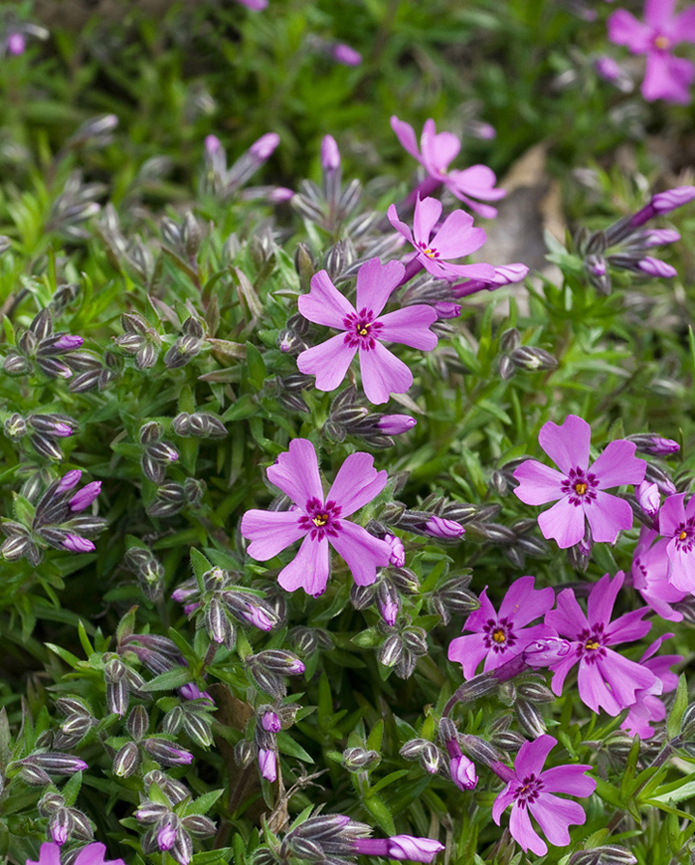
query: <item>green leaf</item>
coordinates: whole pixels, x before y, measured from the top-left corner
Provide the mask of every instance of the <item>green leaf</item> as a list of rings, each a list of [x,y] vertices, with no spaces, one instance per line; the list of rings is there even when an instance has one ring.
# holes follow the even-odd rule
[[[195,801],[190,803],[186,808],[186,815],[191,814],[205,815],[211,809],[215,803],[224,792],[223,788],[210,791],[198,797]]]
[[[304,748],[300,745],[286,732],[282,731],[277,734],[277,742],[279,751],[284,754],[298,759],[308,763],[314,763],[313,759]]]
[[[212,565],[204,555],[195,548],[192,547],[190,551],[190,558],[192,567],[197,580],[203,587],[201,582],[204,574],[212,569]]]
[[[250,341],[246,346],[246,352],[248,375],[248,379],[250,383],[255,390],[260,391],[264,385],[267,375],[265,363],[263,357],[259,351]]]
[[[683,715],[688,705],[688,689],[685,674],[681,674],[679,678],[678,686],[674,703],[668,717],[667,726],[667,732],[670,739],[674,738],[679,734]]]
[[[180,667],[163,673],[155,677],[143,686],[141,690],[148,691],[171,690],[183,686],[192,680],[192,673],[189,667]]]

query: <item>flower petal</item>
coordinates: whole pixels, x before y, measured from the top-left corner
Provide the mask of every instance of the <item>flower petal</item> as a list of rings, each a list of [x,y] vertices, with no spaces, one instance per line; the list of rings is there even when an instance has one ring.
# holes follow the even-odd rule
[[[294,502],[303,508],[308,500],[312,498],[317,498],[323,501],[323,492],[318,467],[316,452],[313,444],[308,439],[298,438],[290,442],[288,451],[279,455],[274,464],[267,469],[268,480],[286,494]]]
[[[617,440],[608,444],[606,448],[592,465],[590,471],[597,477],[599,489],[603,490],[609,488],[626,484],[640,484],[644,479],[646,468],[646,461],[635,457],[636,443],[625,440]]]
[[[574,643],[568,655],[559,662],[550,668],[554,675],[552,680],[551,687],[552,691],[558,696],[562,694],[565,678],[569,672],[579,659],[579,655],[577,649],[578,644]]]
[[[552,588],[548,587],[541,590],[534,589],[535,578],[531,576],[524,576],[513,582],[506,594],[500,607],[499,614],[500,618],[511,617],[516,628],[522,627],[531,621],[542,616],[553,607],[555,600],[555,594]]]
[[[437,344],[437,337],[429,328],[437,319],[437,314],[433,307],[423,304],[418,305],[408,306],[383,315],[378,320],[382,327],[379,336],[380,340],[404,344],[417,349],[426,350],[433,350]]]
[[[346,341],[345,335],[341,333],[330,338],[323,343],[303,351],[297,358],[297,365],[300,372],[316,376],[315,387],[323,391],[331,391],[338,387],[343,380],[352,361],[357,351],[357,347],[351,347]]]
[[[592,778],[588,777],[585,773],[594,769],[591,765],[569,764],[548,769],[543,772],[541,778],[544,788],[552,793],[563,793],[571,795],[584,797],[592,795],[598,783]]]
[[[607,648],[605,657],[599,658],[596,664],[606,683],[610,686],[612,694],[619,707],[619,711],[635,703],[637,691],[652,689],[657,683],[656,676],[646,667],[629,660],[613,650]]]
[[[441,215],[442,209],[442,203],[437,199],[430,197],[421,200],[419,196],[415,204],[413,223],[413,234],[416,243],[422,243],[428,245],[433,230]]]
[[[622,707],[610,691],[597,665],[588,663],[584,658],[579,663],[578,680],[578,688],[580,697],[587,706],[598,714],[600,706],[610,715],[615,716],[621,711]]]
[[[391,551],[389,544],[371,535],[362,527],[349,521],[339,520],[340,527],[338,533],[330,538],[330,543],[347,564],[352,574],[356,584],[360,586],[369,585],[376,581],[376,567],[386,567],[389,563]]]
[[[602,624],[606,626],[610,622],[615,601],[624,581],[624,573],[621,571],[616,574],[615,578],[611,580],[609,574],[605,574],[592,588],[589,595],[587,606],[588,620],[591,625]]]
[[[344,319],[356,311],[352,305],[333,284],[326,270],[321,270],[311,278],[311,289],[309,294],[300,296],[298,300],[299,312],[310,321],[319,324],[345,330]]]
[[[675,17],[671,24],[671,28],[674,38],[680,41],[695,42],[695,7],[691,6]]]
[[[496,175],[488,166],[477,164],[466,169],[451,171],[448,176],[449,183],[453,184],[460,193],[488,201],[496,201],[506,196],[506,190],[494,188],[496,181]]]
[[[374,457],[361,451],[348,456],[342,464],[326,497],[326,501],[334,501],[340,508],[340,519],[347,517],[372,500],[382,491],[388,480],[388,476],[385,470],[377,472],[374,468]]]
[[[358,269],[356,284],[356,305],[358,312],[364,308],[371,310],[374,317],[378,316],[382,311],[394,289],[401,283],[405,274],[405,267],[401,262],[393,260],[383,265],[378,257],[373,257]]]
[[[243,516],[241,522],[241,532],[244,537],[252,541],[246,551],[252,558],[263,561],[270,559],[305,535],[307,531],[298,524],[302,512],[297,509],[289,511],[271,511],[254,509],[246,512]]]
[[[296,556],[278,575],[278,584],[287,591],[292,592],[301,587],[306,593],[316,597],[322,594],[325,590],[329,574],[329,545],[325,537],[320,540],[312,540],[311,535],[307,534]]]
[[[412,126],[393,115],[390,119],[390,124],[400,143],[408,153],[414,157],[418,162],[422,162],[415,132]]]
[[[668,24],[674,15],[676,0],[645,0],[644,11],[645,21],[653,28],[663,27],[661,26]]]
[[[468,616],[463,626],[463,630],[476,631],[480,631],[488,620],[497,620],[497,614],[492,604],[487,596],[487,585],[481,592],[479,596],[480,607]]]
[[[510,818],[509,829],[511,835],[520,845],[525,851],[530,850],[538,856],[546,855],[548,849],[546,844],[534,829],[533,829],[527,809],[521,807],[515,803],[512,807]]]
[[[583,509],[591,528],[593,540],[597,542],[615,543],[619,532],[623,530],[629,530],[633,523],[633,510],[625,500],[601,491],[597,491],[595,500],[583,504]]]
[[[405,222],[401,221],[398,217],[396,206],[392,204],[388,207],[387,216],[393,228],[406,238],[410,243],[414,245],[414,239],[410,227]]]
[[[641,87],[641,91],[645,100],[652,101],[659,99],[678,104],[686,105],[690,103],[691,98],[689,88],[695,78],[695,67],[690,60],[654,51],[648,53],[644,77]]]
[[[509,783],[497,796],[493,804],[492,813],[493,819],[497,825],[500,825],[500,817],[507,807],[514,802],[515,798],[511,783]]]
[[[659,527],[661,534],[665,537],[672,537],[680,530],[680,526],[686,521],[686,514],[684,502],[687,493],[678,493],[670,496],[666,498],[659,512]]]
[[[515,469],[513,475],[520,485],[513,490],[514,494],[523,502],[530,505],[539,505],[554,501],[565,495],[560,484],[565,480],[565,476],[556,470],[535,460],[527,460]]]
[[[359,354],[363,388],[368,400],[376,405],[387,402],[391,393],[405,393],[413,383],[413,376],[408,366],[394,355],[377,340],[372,350],[360,350]]]
[[[557,741],[554,737],[544,734],[534,740],[525,742],[521,747],[515,760],[514,767],[515,772],[519,778],[532,774],[538,775],[542,770],[550,751],[557,745]]]
[[[483,246],[487,238],[485,231],[480,228],[473,228],[473,218],[463,210],[458,210],[448,215],[443,224],[432,241],[432,245],[438,252],[441,258],[448,260],[466,256]],[[494,268],[491,267],[491,277],[494,276]]]
[[[480,663],[488,655],[488,650],[485,645],[483,634],[476,633],[454,638],[449,645],[448,654],[449,660],[460,663],[462,667],[463,678],[467,680],[473,678]]]
[[[580,417],[573,415],[568,415],[562,425],[558,426],[552,421],[547,422],[541,429],[539,435],[539,443],[542,448],[555,463],[566,476],[571,468],[579,468],[586,470],[588,466],[591,431],[590,425]]]
[[[529,804],[529,809],[541,828],[548,841],[558,847],[565,847],[570,844],[569,824],[582,825],[587,819],[583,808],[578,803],[560,798],[549,793],[541,792],[535,802]]]
[[[642,621],[642,617],[649,612],[648,606],[629,612],[621,616],[609,625],[605,631],[605,644],[610,645],[635,641],[640,639],[647,634],[651,627],[651,621]],[[680,600],[678,594],[674,600]],[[666,588],[670,589],[671,587],[667,585]]]
[[[652,33],[651,28],[646,24],[637,20],[631,13],[619,8],[608,17],[607,24],[609,39],[615,44],[627,46],[632,53],[645,53],[650,45]]]
[[[436,133],[436,126],[434,120],[428,118],[424,125],[420,143],[422,154],[422,163],[431,175],[438,177],[446,171],[449,165],[458,154],[461,146],[460,140],[452,133],[448,132]]]
[[[677,540],[675,538],[667,544],[666,551],[670,564],[668,579],[672,586],[682,591],[695,594],[695,551],[684,548],[679,548]]]
[[[582,540],[585,530],[584,512],[582,508],[571,503],[570,498],[566,496],[555,504],[552,508],[540,514],[538,518],[539,526],[543,535],[546,539],[553,538],[562,550],[572,546]]]

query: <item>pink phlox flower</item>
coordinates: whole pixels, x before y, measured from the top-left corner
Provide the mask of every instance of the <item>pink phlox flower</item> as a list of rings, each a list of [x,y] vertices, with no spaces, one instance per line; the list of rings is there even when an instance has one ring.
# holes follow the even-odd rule
[[[668,540],[660,537],[655,530],[642,526],[638,543],[634,551],[631,572],[633,587],[640,592],[644,601],[662,618],[672,621],[680,621],[684,618],[682,613],[674,609],[671,605],[684,599],[688,593],[673,586],[669,581],[669,559],[666,551]]]
[[[672,55],[673,48],[681,42],[695,43],[695,4],[675,15],[675,0],[646,0],[644,10],[645,22],[638,21],[629,11],[618,9],[607,19],[609,39],[616,44],[625,45],[632,54],[646,54],[646,70],[641,89],[643,97],[649,101],[660,99],[685,105],[690,102],[689,88],[695,78],[695,66],[691,61]]]
[[[633,514],[630,505],[623,499],[607,494],[603,490],[625,484],[639,484],[643,481],[646,469],[646,462],[635,457],[636,445],[628,440],[619,440],[609,443],[597,460],[589,468],[590,425],[580,417],[568,415],[561,427],[550,421],[540,429],[539,443],[548,456],[556,463],[560,472],[533,460],[527,460],[515,470],[514,477],[520,484],[513,491],[521,501],[530,505],[539,505],[558,500],[556,504],[537,518],[545,539],[554,538],[561,549],[570,547],[581,541],[585,533],[585,517],[589,523],[594,541],[614,543],[619,532],[632,528]]]
[[[652,623],[641,620],[649,608],[645,607],[626,613],[611,623],[611,616],[616,598],[625,578],[623,572],[618,572],[612,581],[607,573],[594,585],[589,595],[586,616],[578,603],[572,589],[564,589],[557,598],[557,608],[548,612],[545,618],[546,622],[571,641],[572,651],[560,662],[550,667],[553,672],[552,691],[559,696],[562,692],[564,681],[570,669],[578,663],[578,689],[581,700],[596,713],[601,708],[614,717],[623,709],[635,703],[637,691],[648,689],[654,685],[655,676],[652,672],[614,651],[611,646],[640,639],[649,631]]]
[[[465,257],[483,246],[487,237],[483,229],[473,227],[473,217],[461,210],[449,214],[437,230],[437,226],[442,212],[442,203],[437,199],[429,197],[422,199],[418,196],[415,205],[412,229],[399,219],[395,205],[389,207],[387,215],[393,227],[415,247],[415,258],[428,272],[437,278],[454,281],[463,277],[486,280],[494,279],[494,268],[487,264],[477,264],[463,265],[451,264],[449,260]]]
[[[110,860],[105,859],[106,848],[104,844],[95,842],[87,845],[80,850],[77,856],[73,861],[75,865],[125,865],[122,859]],[[42,843],[40,850],[38,863],[32,860],[26,860],[26,865],[60,865],[60,847],[54,843]]]
[[[362,452],[353,453],[343,462],[327,495],[323,493],[315,448],[309,440],[299,438],[292,441],[288,448],[267,471],[268,479],[295,503],[289,511],[250,510],[245,513],[241,522],[241,534],[251,541],[247,551],[255,559],[267,561],[298,540],[303,539],[298,554],[279,574],[278,583],[289,592],[301,587],[309,594],[317,596],[324,592],[329,575],[329,544],[344,559],[358,585],[368,585],[376,581],[376,568],[388,566],[392,551],[388,543],[373,536],[363,528],[345,519],[369,502],[382,491],[387,482],[387,472],[374,470],[372,456]]]
[[[426,170],[431,178],[439,184],[443,184],[457,198],[467,204],[470,209],[486,218],[493,218],[498,214],[496,209],[473,200],[495,201],[505,197],[506,191],[502,189],[495,189],[496,177],[493,171],[486,166],[479,164],[463,170],[449,170],[449,165],[460,152],[461,142],[453,133],[445,132],[437,133],[434,120],[428,119],[424,125],[419,148],[413,127],[392,115],[391,125],[401,144]]]
[[[343,331],[323,343],[303,351],[297,358],[298,369],[303,373],[316,376],[316,387],[323,391],[332,391],[342,382],[355,355],[359,353],[360,367],[365,395],[374,404],[387,402],[391,393],[405,393],[413,382],[413,376],[407,365],[383,346],[382,341],[397,342],[420,350],[431,350],[437,345],[437,337],[429,328],[437,319],[437,313],[432,307],[424,304],[409,306],[381,315],[390,295],[402,280],[406,268],[399,262],[391,261],[383,266],[378,258],[373,258],[361,266],[357,274],[356,308],[336,289],[325,270],[312,276],[310,293],[300,297],[298,303],[300,313],[310,321]]]
[[[626,718],[621,725],[621,729],[625,730],[632,735],[638,735],[643,740],[651,737],[655,733],[651,723],[663,721],[666,716],[666,707],[658,695],[668,693],[676,689],[678,682],[678,676],[670,670],[671,666],[684,660],[681,655],[666,655],[654,657],[659,649],[663,641],[673,636],[671,632],[660,637],[648,647],[639,662],[650,670],[656,677],[656,683],[650,688],[636,693],[636,702],[630,709]]]
[[[491,280],[468,280],[451,286],[451,293],[456,298],[465,297],[483,290],[492,291],[507,285],[518,283],[525,279],[529,271],[529,267],[521,263],[513,263],[494,267],[494,274]]]
[[[661,501],[661,495],[657,484],[644,480],[636,489],[636,497],[639,505],[646,515],[653,517],[658,513]]]
[[[486,595],[486,587],[480,594],[480,608],[469,615],[462,629],[475,632],[453,639],[448,650],[449,660],[461,663],[465,680],[473,677],[480,662],[485,659],[484,671],[495,669],[522,652],[532,643],[538,640],[556,636],[556,631],[545,623],[527,627],[528,623],[545,615],[555,603],[555,595],[553,589],[549,587],[539,590],[534,588],[535,577],[525,576],[513,582],[506,594],[497,613]]]
[[[550,735],[542,735],[533,741],[524,743],[517,754],[512,778],[496,798],[492,810],[493,819],[499,826],[501,815],[508,806],[512,806],[509,827],[511,835],[525,851],[530,850],[540,857],[548,852],[547,845],[533,827],[530,817],[534,817],[548,841],[559,847],[567,847],[570,843],[569,824],[582,825],[586,819],[584,809],[578,803],[561,798],[553,794],[560,793],[584,797],[591,795],[596,788],[596,781],[584,774],[592,769],[590,765],[574,764],[559,766],[542,771],[547,755],[558,742]]]
[[[261,11],[265,9],[268,4],[268,0],[237,0],[237,2],[241,4],[254,11]]]
[[[659,513],[659,526],[660,534],[667,539],[666,552],[669,563],[668,581],[675,588],[695,595],[695,495],[691,496],[686,507],[685,502],[685,492],[667,497]]]

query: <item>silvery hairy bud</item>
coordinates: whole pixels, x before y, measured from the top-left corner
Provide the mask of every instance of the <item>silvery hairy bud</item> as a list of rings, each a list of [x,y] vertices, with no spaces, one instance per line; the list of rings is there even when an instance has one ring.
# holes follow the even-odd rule
[[[20,772],[20,776],[25,783],[31,786],[45,786],[51,783],[51,777],[42,769],[29,765],[23,765]]]
[[[254,744],[246,740],[242,740],[238,742],[234,748],[234,758],[237,765],[243,768],[251,764],[254,760],[256,756],[256,748]]]
[[[537,708],[531,703],[523,699],[518,699],[515,705],[515,709],[520,723],[529,736],[535,739],[542,735],[546,732],[546,726]]]
[[[474,761],[479,762],[489,766],[493,763],[501,761],[501,755],[495,747],[480,737],[468,734],[463,734],[458,737],[461,746]]]
[[[160,738],[153,737],[148,739],[143,740],[142,744],[146,751],[159,762],[165,765],[189,765],[193,759],[193,755],[189,752],[177,747],[172,743]]]
[[[373,750],[367,750],[360,747],[354,747],[343,750],[343,764],[347,770],[351,772],[370,771],[378,765],[381,760],[380,754]]]
[[[187,831],[194,835],[201,837],[210,837],[214,835],[216,831],[216,824],[210,818],[197,814],[191,814],[181,819],[181,823]]]
[[[131,711],[127,720],[127,729],[129,733],[137,743],[146,735],[149,725],[149,716],[143,705],[136,705]]]
[[[491,744],[495,747],[507,752],[517,752],[527,740],[519,733],[512,730],[504,730],[491,735]]]
[[[602,845],[602,846],[587,850],[574,853],[568,861],[568,865],[637,865],[638,860],[630,851],[623,847],[618,845]]]
[[[512,351],[520,346],[521,338],[519,331],[515,328],[511,328],[504,331],[500,338],[499,342],[500,350],[504,352]]]
[[[159,485],[156,494],[155,499],[146,509],[146,513],[150,516],[154,517],[167,518],[175,515],[186,505],[186,499],[183,487],[174,482]]]
[[[322,847],[315,841],[291,833],[285,838],[285,843],[299,859],[319,862],[325,861],[326,855]]]
[[[300,675],[304,673],[305,667],[303,663],[295,654],[288,651],[269,649],[260,652],[254,655],[248,655],[245,660],[247,664],[251,664],[263,667],[271,672],[289,676],[290,675]]]
[[[353,582],[350,591],[350,601],[353,607],[357,610],[365,609],[371,605],[375,599],[376,589],[374,584],[363,586],[359,586]]]
[[[211,719],[209,713],[195,710],[195,708],[189,705],[183,710],[183,728],[191,739],[200,746],[206,748],[212,746],[213,740],[210,728],[210,723]]]
[[[502,381],[509,381],[514,375],[517,368],[509,356],[505,354],[500,357],[498,361],[498,372]]]
[[[330,279],[334,282],[346,271],[356,258],[354,247],[351,241],[347,240],[340,240],[329,249],[324,259],[324,268],[328,273]]]
[[[404,628],[401,635],[404,645],[407,649],[417,656],[422,656],[428,653],[427,633],[424,628],[413,626],[409,626]]]
[[[4,432],[6,437],[11,438],[20,438],[27,434],[27,424],[24,418],[19,413],[13,413],[4,421]]]
[[[205,610],[205,628],[211,640],[219,644],[223,644],[231,651],[234,647],[236,640],[236,635],[234,627],[229,620],[222,604],[217,597],[213,597]]]
[[[403,654],[404,648],[400,635],[392,634],[385,640],[378,653],[378,659],[379,663],[386,667],[394,667],[400,660]]]
[[[520,346],[509,355],[510,359],[515,366],[526,371],[553,370],[558,367],[558,361],[550,354],[546,351],[540,348],[532,346]]]
[[[178,368],[185,365],[201,351],[205,334],[204,327],[197,318],[190,317],[183,322],[182,329],[182,334],[165,354],[164,359],[165,366],[169,369]]]
[[[529,680],[517,682],[516,687],[517,694],[522,698],[536,704],[551,703],[555,701],[556,697],[546,685],[541,677],[540,679]]]
[[[416,595],[420,590],[420,584],[417,576],[414,571],[404,567],[394,567],[389,570],[389,574],[396,588],[401,592],[408,595]]]
[[[137,745],[133,742],[128,742],[120,748],[113,759],[112,770],[117,777],[129,777],[137,768],[140,761],[139,751]]]
[[[58,752],[45,752],[43,753],[33,754],[19,761],[22,765],[40,769],[46,772],[61,775],[71,775],[79,771],[83,771],[88,768],[87,763],[80,759],[71,755]]]

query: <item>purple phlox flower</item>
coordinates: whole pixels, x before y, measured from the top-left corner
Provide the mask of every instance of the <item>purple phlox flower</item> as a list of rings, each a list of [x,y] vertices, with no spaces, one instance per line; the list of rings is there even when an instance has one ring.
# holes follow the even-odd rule
[[[494,267],[494,274],[491,280],[468,280],[451,286],[451,293],[456,298],[468,296],[482,290],[492,291],[503,286],[520,282],[528,275],[529,267],[521,263],[513,263]]]
[[[279,574],[278,583],[289,592],[301,587],[309,594],[317,596],[324,592],[329,575],[329,543],[345,561],[358,585],[368,585],[376,581],[376,568],[388,566],[392,550],[389,544],[370,535],[365,529],[345,519],[369,502],[382,491],[387,482],[387,472],[374,470],[372,456],[362,452],[351,454],[343,463],[327,495],[323,494],[314,445],[306,439],[295,439],[290,443],[288,452],[281,454],[267,472],[268,479],[295,503],[289,511],[250,510],[245,513],[241,522],[241,534],[250,541],[248,555],[260,560],[269,560],[299,539],[303,538],[298,554]]]
[[[572,651],[571,643],[561,638],[555,637],[546,637],[529,643],[523,653],[524,660],[528,666],[535,668],[549,667],[559,662]]]
[[[480,662],[485,659],[484,671],[495,669],[513,657],[520,654],[532,643],[538,640],[556,636],[556,631],[545,623],[527,627],[528,623],[545,615],[554,604],[555,598],[553,589],[549,587],[539,590],[534,588],[535,577],[525,576],[513,582],[503,600],[498,614],[488,599],[485,588],[480,595],[480,608],[469,615],[462,628],[474,632],[454,639],[449,645],[448,659],[462,664],[464,680],[472,678]]]
[[[640,533],[640,537],[634,552],[631,572],[633,587],[640,592],[644,601],[662,618],[672,621],[680,621],[684,618],[682,613],[674,609],[671,605],[684,599],[688,593],[673,586],[668,580],[669,568],[669,559],[667,553],[668,540],[664,538],[659,539],[656,531],[643,526]]]
[[[685,502],[685,492],[667,497],[659,513],[659,526],[660,534],[667,539],[666,552],[669,562],[668,582],[675,588],[695,595],[695,495],[691,496],[686,507]]]
[[[101,489],[101,481],[93,481],[86,485],[75,494],[68,502],[71,511],[76,512],[84,510],[93,503],[100,493]]]
[[[330,135],[325,135],[321,144],[321,165],[324,170],[334,172],[340,169],[341,165],[341,160],[339,148],[334,138]]]
[[[122,859],[110,860],[105,860],[106,846],[101,843],[90,843],[81,849],[76,857],[73,861],[73,865],[125,865]],[[38,862],[31,860],[27,860],[26,865],[60,865],[60,847],[55,843],[42,843],[40,850]]]
[[[391,261],[383,266],[378,258],[373,258],[360,267],[357,276],[356,308],[336,289],[325,270],[312,276],[310,293],[299,298],[299,312],[310,321],[343,331],[319,345],[303,351],[297,358],[298,369],[303,373],[316,376],[316,387],[323,391],[332,391],[342,382],[353,358],[359,352],[360,367],[365,395],[374,404],[387,402],[391,393],[405,393],[413,383],[413,376],[407,365],[383,346],[382,341],[401,343],[422,350],[431,350],[437,345],[437,337],[429,328],[438,318],[431,305],[413,305],[380,315],[390,295],[402,280],[406,268],[399,262]]]
[[[426,521],[423,527],[424,532],[433,537],[445,540],[455,540],[461,538],[465,533],[465,529],[460,523],[434,515]]]
[[[7,38],[7,49],[10,54],[17,55],[23,54],[26,48],[26,40],[23,34],[19,32],[12,32]]]
[[[645,607],[626,613],[611,623],[611,616],[616,598],[625,578],[623,572],[618,572],[612,581],[607,573],[591,589],[587,605],[588,615],[584,614],[576,599],[572,589],[564,589],[557,598],[557,608],[546,613],[546,622],[572,642],[572,650],[564,659],[549,668],[553,671],[552,690],[557,695],[561,695],[567,672],[579,662],[578,681],[579,695],[583,702],[595,712],[602,708],[609,714],[614,716],[635,702],[635,692],[653,687],[655,677],[650,671],[614,651],[611,646],[640,639],[650,630],[651,622],[641,621],[649,608]]]
[[[483,229],[473,227],[473,217],[459,209],[449,214],[433,236],[442,212],[442,202],[430,196],[420,200],[419,195],[414,206],[413,229],[399,219],[395,205],[389,207],[387,214],[392,225],[415,249],[415,261],[436,278],[452,281],[465,277],[471,279],[491,280],[494,276],[494,268],[487,264],[458,265],[450,263],[451,259],[463,258],[482,247],[487,239]]]
[[[602,490],[624,484],[639,484],[643,481],[646,469],[646,462],[634,456],[637,445],[627,440],[619,440],[609,443],[597,460],[589,468],[590,425],[580,417],[568,415],[561,427],[550,421],[541,428],[538,442],[549,457],[556,463],[560,472],[533,460],[527,460],[514,471],[514,477],[520,484],[513,491],[521,501],[530,505],[539,505],[558,500],[556,504],[537,518],[545,539],[554,538],[561,549],[570,547],[582,540],[585,533],[585,516],[589,523],[594,541],[614,543],[620,530],[632,528],[633,515],[630,505],[624,500],[608,494]]]
[[[622,66],[612,57],[604,55],[596,58],[593,64],[593,68],[600,77],[612,84],[622,92],[627,93],[631,92],[634,88],[634,84],[632,79]]]
[[[678,682],[678,676],[670,670],[671,666],[684,660],[681,655],[667,655],[654,657],[665,639],[672,637],[673,633],[668,633],[659,638],[649,646],[640,659],[640,663],[649,669],[656,677],[656,682],[652,688],[637,692],[635,705],[631,706],[627,716],[620,727],[632,735],[638,735],[643,740],[651,737],[655,733],[651,723],[664,720],[666,713],[666,707],[658,695],[668,693],[676,689]]]
[[[262,728],[267,732],[276,733],[281,732],[281,724],[279,716],[272,710],[266,710],[262,715],[260,720]]]
[[[157,844],[160,851],[164,851],[169,850],[173,847],[176,840],[177,830],[177,825],[178,821],[174,814],[159,828],[157,834]]]
[[[90,540],[79,535],[67,534],[62,542],[62,546],[69,551],[77,553],[84,553],[93,551],[95,549],[95,545]]]
[[[446,743],[446,748],[450,758],[449,768],[452,780],[461,790],[471,790],[476,787],[478,780],[475,765],[467,756],[462,753],[459,743],[453,738],[449,738]]]
[[[353,840],[353,849],[355,854],[370,856],[379,856],[399,860],[406,860],[425,863],[431,863],[437,854],[444,849],[444,845],[433,839],[416,837],[405,835],[400,835],[384,839],[365,838]]]
[[[277,780],[277,754],[272,750],[259,748],[258,757],[259,769],[262,777],[268,781],[273,782]]]
[[[182,699],[189,700],[202,699],[214,706],[215,704],[213,699],[207,691],[201,691],[195,683],[190,683],[190,682],[178,688],[179,695]]]
[[[61,479],[56,490],[56,495],[66,492],[75,487],[81,479],[82,471],[77,469],[68,471]]]
[[[616,44],[625,45],[632,54],[646,54],[646,68],[641,90],[643,97],[649,101],[660,99],[685,105],[690,102],[689,87],[695,78],[695,67],[690,61],[673,55],[673,48],[681,42],[695,43],[695,6],[691,6],[675,15],[675,0],[646,0],[644,10],[645,22],[640,22],[628,11],[618,8],[607,20],[609,39]]]
[[[660,491],[657,484],[647,481],[643,481],[636,489],[636,495],[638,503],[646,515],[653,517],[658,513],[660,507],[661,497]]]
[[[404,546],[400,538],[394,535],[388,534],[382,539],[390,546],[390,557],[389,562],[396,567],[403,567],[405,563],[405,553]]]
[[[64,334],[52,344],[52,350],[57,350],[68,351],[82,346],[84,341],[82,336],[68,334]]]
[[[261,11],[265,9],[268,4],[268,0],[237,0],[237,2],[254,11]]]
[[[636,267],[645,274],[659,278],[671,278],[677,275],[676,269],[672,266],[663,261],[650,256],[646,256],[636,262]]]
[[[377,429],[382,433],[389,436],[402,434],[413,428],[417,423],[416,419],[408,415],[394,414],[392,415],[382,415],[376,423]]]
[[[434,304],[434,308],[440,321],[453,318],[458,318],[461,313],[462,309],[461,305],[446,301],[442,301]]]
[[[648,247],[664,245],[676,242],[680,240],[681,236],[679,232],[672,229],[652,229],[644,232],[641,236],[640,242],[643,247]],[[676,445],[676,450],[680,449],[678,443],[671,442]],[[667,451],[668,454],[673,451]]]
[[[550,735],[542,735],[533,741],[524,743],[517,754],[512,777],[496,798],[492,810],[493,819],[499,826],[501,815],[508,806],[512,806],[509,827],[511,835],[525,851],[530,850],[540,857],[548,852],[547,845],[533,827],[529,816],[534,817],[543,833],[550,843],[559,847],[570,845],[569,824],[582,825],[586,819],[584,809],[578,803],[561,798],[553,794],[560,793],[584,797],[591,795],[596,788],[596,781],[584,774],[592,769],[590,765],[574,764],[558,766],[542,771],[547,755],[558,742]]]
[[[470,209],[486,218],[494,218],[497,214],[496,208],[472,200],[496,201],[507,195],[505,190],[495,188],[496,177],[493,171],[486,166],[478,164],[463,170],[449,170],[449,165],[460,151],[461,142],[455,135],[449,132],[437,133],[434,120],[428,119],[424,125],[419,148],[414,130],[409,124],[392,115],[391,125],[401,144],[426,170],[431,180],[430,192],[442,184],[457,198],[465,203]]]
[[[359,66],[362,62],[362,55],[350,46],[344,43],[334,43],[330,50],[330,56],[337,62],[349,66]]]
[[[251,145],[248,152],[261,161],[266,161],[272,154],[280,142],[280,138],[277,133],[271,132],[263,135]]]

